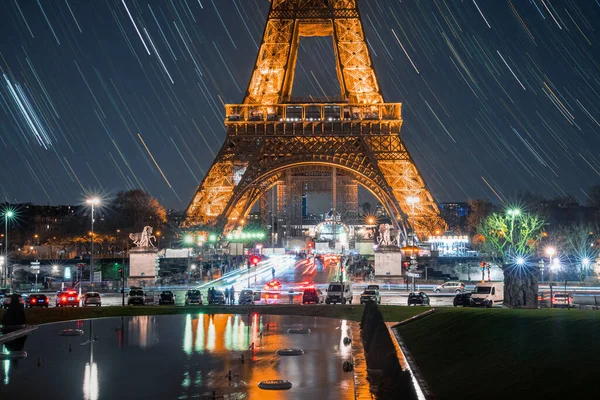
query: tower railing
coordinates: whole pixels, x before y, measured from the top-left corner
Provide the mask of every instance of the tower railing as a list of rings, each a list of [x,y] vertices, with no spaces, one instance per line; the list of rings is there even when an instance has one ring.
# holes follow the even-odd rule
[[[326,122],[349,121],[353,122],[370,121],[401,121],[401,103],[356,104],[340,103],[307,103],[303,104],[278,104],[268,105],[246,104],[226,104],[225,124],[239,123],[292,122]]]

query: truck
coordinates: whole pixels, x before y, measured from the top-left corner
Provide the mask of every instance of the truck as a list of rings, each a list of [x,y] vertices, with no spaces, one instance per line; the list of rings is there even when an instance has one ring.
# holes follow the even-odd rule
[[[493,282],[489,281],[487,282],[483,282],[476,284],[475,288],[471,296],[471,306],[482,306],[490,308],[496,305],[501,305],[504,301],[504,282]]]

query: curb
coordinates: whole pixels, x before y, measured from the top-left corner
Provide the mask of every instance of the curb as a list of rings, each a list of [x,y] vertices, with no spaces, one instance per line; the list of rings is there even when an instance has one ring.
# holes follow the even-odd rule
[[[38,326],[29,326],[24,328],[16,330],[4,335],[0,336],[0,345],[26,335],[29,333],[38,329]]]
[[[399,362],[403,370],[408,371],[411,375],[417,397],[419,400],[434,399],[435,397],[423,376],[416,362],[399,333],[397,328],[401,326],[427,316],[433,313],[435,309],[432,309],[398,323],[389,322],[385,323],[396,350]]]

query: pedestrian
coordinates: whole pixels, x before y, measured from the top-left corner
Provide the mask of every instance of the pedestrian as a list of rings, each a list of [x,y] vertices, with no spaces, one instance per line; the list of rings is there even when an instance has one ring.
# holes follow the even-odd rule
[[[272,274],[272,279],[274,279],[275,275],[275,269],[273,266],[271,270]]]
[[[230,304],[233,305],[235,304],[235,299],[234,295],[235,291],[233,285],[230,289],[229,293],[230,295]]]
[[[225,288],[224,292],[225,300],[225,304],[228,304],[229,303],[229,299],[230,293],[229,289]]]
[[[207,300],[208,304],[212,304],[213,299],[211,287],[210,289],[209,287],[207,295]]]

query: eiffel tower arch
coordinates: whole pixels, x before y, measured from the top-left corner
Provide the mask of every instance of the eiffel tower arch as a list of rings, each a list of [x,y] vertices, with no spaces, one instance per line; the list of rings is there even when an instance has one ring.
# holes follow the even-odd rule
[[[286,215],[288,230],[293,223],[292,204],[299,201],[298,183],[322,178],[329,172],[335,194],[338,179],[350,179],[367,189],[382,203],[396,228],[406,231],[412,221],[412,206],[407,203],[408,196],[420,199],[414,206],[415,231],[422,238],[436,229],[445,229],[446,224],[440,217],[437,205],[400,137],[402,123],[401,104],[384,102],[368,49],[356,0],[272,0],[261,44],[243,103],[226,105],[225,122],[227,136],[210,169],[198,187],[187,209],[183,227],[189,229],[210,227],[228,232],[242,224],[255,203],[266,204],[269,190],[277,191],[277,208]],[[300,38],[308,36],[332,36],[342,102],[295,102],[291,95]]]

